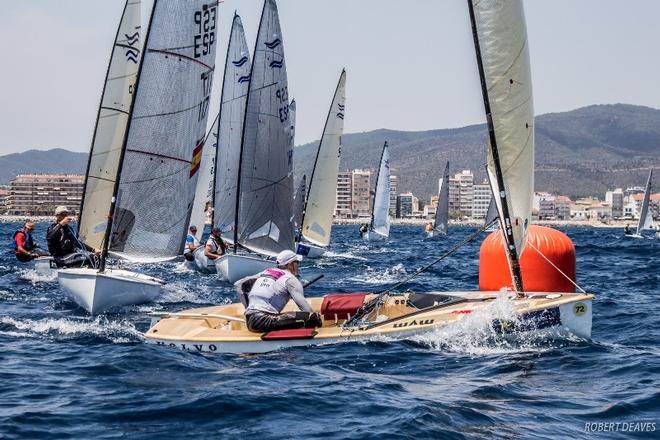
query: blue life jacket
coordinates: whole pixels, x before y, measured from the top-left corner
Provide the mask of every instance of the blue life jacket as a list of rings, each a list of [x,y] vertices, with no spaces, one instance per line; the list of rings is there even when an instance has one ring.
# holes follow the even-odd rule
[[[20,229],[15,232],[12,237],[13,241],[13,251],[17,251],[18,247],[16,238],[18,234],[24,234],[25,238],[25,244],[24,248],[28,251],[34,250],[35,246],[35,245],[31,234],[26,231],[22,229]]]

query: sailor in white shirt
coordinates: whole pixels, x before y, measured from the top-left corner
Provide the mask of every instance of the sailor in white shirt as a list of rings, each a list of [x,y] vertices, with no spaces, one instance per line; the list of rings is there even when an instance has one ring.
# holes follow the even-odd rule
[[[214,227],[211,232],[211,234],[208,239],[205,246],[204,254],[207,258],[211,260],[215,260],[226,253],[226,247],[221,237],[221,232],[220,228]]]

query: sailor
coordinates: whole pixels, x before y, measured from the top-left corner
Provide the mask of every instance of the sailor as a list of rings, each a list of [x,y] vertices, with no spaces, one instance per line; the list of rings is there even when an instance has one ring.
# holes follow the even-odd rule
[[[86,266],[95,267],[97,266],[99,251],[79,241],[69,224],[71,220],[68,210],[65,206],[58,206],[55,211],[56,221],[48,227],[46,237],[49,251],[58,267],[79,267]]]
[[[425,229],[426,232],[429,233],[433,231],[433,224],[434,223],[430,222],[426,224]]]
[[[16,231],[13,236],[14,246],[14,252],[17,260],[21,262],[28,262],[36,258],[49,255],[48,252],[39,248],[37,243],[33,240],[32,233],[34,230],[34,224],[31,220],[27,220],[24,224],[22,228]]]
[[[246,307],[245,316],[248,329],[254,332],[266,332],[278,330],[302,328],[315,328],[323,325],[319,314],[314,312],[304,296],[304,289],[297,277],[299,273],[299,263],[303,257],[290,250],[286,250],[279,253],[276,261],[277,267],[268,269],[258,274],[241,279],[234,284],[242,304]],[[301,311],[281,313],[282,311],[291,298]]]
[[[624,235],[632,235],[632,231],[630,229],[630,225],[628,224],[627,223],[624,229]]]
[[[366,224],[362,224],[359,230],[360,232],[360,237],[362,238],[367,233],[368,229],[368,225]]]
[[[226,247],[221,237],[221,231],[219,227],[214,227],[205,245],[204,255],[209,259],[214,260],[220,257],[226,253]]]
[[[200,245],[200,243],[196,236],[197,230],[196,225],[191,225],[189,228],[189,233],[186,238],[185,245],[183,253],[184,258],[189,261],[194,261],[193,253]]]

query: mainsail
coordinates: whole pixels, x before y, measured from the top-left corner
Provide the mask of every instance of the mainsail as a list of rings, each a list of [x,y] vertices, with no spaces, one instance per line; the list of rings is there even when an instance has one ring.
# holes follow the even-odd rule
[[[139,65],[142,57],[141,42],[141,10],[140,0],[128,0],[125,6],[113,47],[107,72],[90,153],[78,227],[81,240],[88,245],[98,249],[102,247],[120,162]]]
[[[301,179],[294,198],[294,226],[296,230],[301,227],[302,222],[304,205],[306,194],[306,180],[307,182],[306,175],[303,175]]]
[[[495,202],[495,197],[491,196],[491,198],[486,215],[484,223],[484,225],[488,225],[498,218],[498,214]]]
[[[651,229],[653,226],[653,218],[652,213],[649,209],[650,197],[651,192],[652,180],[653,169],[651,167],[645,189],[644,196],[641,207],[639,220],[636,233],[639,235],[643,230],[647,229]]]
[[[248,88],[250,83],[251,60],[240,16],[234,14],[226,58],[219,121],[219,145],[216,170],[213,221],[214,226],[222,229],[224,240],[233,240],[234,234],[234,225],[236,214],[238,176],[240,164],[241,148],[241,142]]]
[[[285,249],[293,249],[294,233],[292,220],[293,205],[292,147],[290,143],[289,101],[286,68],[278,11],[274,0],[265,0],[255,47],[244,122],[239,176],[236,230],[236,238],[243,246],[265,255],[275,255]]]
[[[199,176],[197,182],[192,210],[189,225],[197,227],[202,235],[207,218],[207,211],[213,207],[214,174],[215,175],[214,169],[218,143],[218,117],[216,116],[210,131],[207,133],[202,152]]]
[[[438,232],[446,235],[447,231],[449,214],[449,162],[447,162],[440,185],[438,195],[438,201],[435,218],[434,230]]]
[[[383,148],[376,181],[371,224],[370,229],[383,236],[388,237],[390,226],[389,211],[390,189],[390,177],[389,154],[388,145],[386,141]]]
[[[185,2],[157,0],[154,4],[136,88],[136,94],[131,114],[116,199],[110,250],[123,257],[131,259],[170,258],[181,252],[192,207],[205,136],[214,66],[216,43],[217,3],[204,0],[190,0]]]
[[[310,180],[310,186],[304,210],[302,233],[303,237],[313,243],[322,246],[328,246],[331,238],[332,217],[335,207],[338,170],[340,158],[341,142],[344,127],[346,71],[342,70],[328,114]]]
[[[518,260],[524,249],[527,229],[531,218],[534,177],[534,118],[529,53],[522,0],[468,0],[486,114],[489,128],[488,173],[496,194],[496,201],[515,288],[521,292],[522,286]]]

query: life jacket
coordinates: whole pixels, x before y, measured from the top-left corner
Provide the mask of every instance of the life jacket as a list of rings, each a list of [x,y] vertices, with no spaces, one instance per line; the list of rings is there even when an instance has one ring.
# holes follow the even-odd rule
[[[18,234],[24,234],[25,242],[24,248],[29,251],[33,250],[35,248],[34,241],[31,234],[22,229],[15,231],[12,237],[13,243],[13,250],[15,253],[18,249],[17,239]]]

